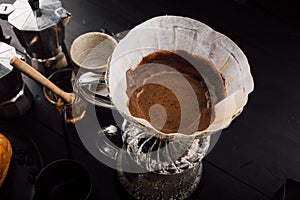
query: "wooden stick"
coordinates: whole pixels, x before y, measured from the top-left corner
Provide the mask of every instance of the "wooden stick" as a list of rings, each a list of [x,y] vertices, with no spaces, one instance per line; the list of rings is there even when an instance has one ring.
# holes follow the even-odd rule
[[[26,75],[44,86],[48,89],[50,90],[61,97],[67,104],[71,104],[73,100],[73,95],[72,93],[68,93],[64,91],[58,87],[44,76],[32,67],[25,62],[18,58],[19,57],[13,56],[15,57],[11,58],[10,63],[11,65]]]

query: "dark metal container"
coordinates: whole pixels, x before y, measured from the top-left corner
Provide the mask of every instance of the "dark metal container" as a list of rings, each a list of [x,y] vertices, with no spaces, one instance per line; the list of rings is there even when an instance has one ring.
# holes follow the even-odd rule
[[[10,60],[13,56],[17,56],[15,48],[11,46],[4,43],[0,42],[0,119],[10,119],[15,118],[21,116],[27,112],[31,107],[33,100],[33,98],[29,90],[23,81],[21,74],[18,70],[15,69],[9,64]]]

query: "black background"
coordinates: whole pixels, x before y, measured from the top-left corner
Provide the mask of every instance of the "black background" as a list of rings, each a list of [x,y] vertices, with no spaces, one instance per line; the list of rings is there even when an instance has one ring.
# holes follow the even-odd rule
[[[269,0],[259,1],[251,1],[241,0],[237,1],[223,0],[198,1],[178,0],[153,1],[89,0],[62,0],[63,6],[72,13],[72,18],[66,29],[66,43],[68,48],[73,40],[82,33],[99,30],[105,28],[114,33],[125,31],[152,17],[160,15],[179,15],[194,18],[206,24],[229,37],[242,49],[248,58],[256,89],[250,94],[248,103],[243,112],[222,134],[217,144],[211,152],[204,160],[204,174],[198,189],[191,199],[271,199],[287,178],[300,179],[300,81],[299,50],[300,40],[299,9],[293,1],[273,1]],[[55,109],[44,100],[41,91],[41,87],[24,76],[24,78],[35,98],[35,103],[32,109],[22,118],[11,121],[4,121],[0,123],[0,131],[11,134],[18,133],[25,134],[34,140],[40,151],[45,164],[66,156],[63,139],[60,119]],[[98,162],[87,152],[74,132],[71,139],[75,159],[83,163],[88,169],[93,178],[96,199],[126,199],[118,185],[115,176],[115,171]],[[0,21],[5,34],[13,36],[12,45],[18,49],[22,49],[11,30],[10,26],[4,21]],[[111,111],[104,109],[98,109],[101,119],[108,122],[111,120]],[[14,192],[21,192],[22,188],[16,188]],[[1,0],[1,2],[13,2],[9,0]]]

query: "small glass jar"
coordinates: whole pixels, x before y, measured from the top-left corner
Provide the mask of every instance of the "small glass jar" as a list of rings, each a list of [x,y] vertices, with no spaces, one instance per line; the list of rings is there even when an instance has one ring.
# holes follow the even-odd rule
[[[64,107],[66,110],[66,121],[69,123],[75,123],[75,121],[82,119],[85,115],[86,111],[87,103],[83,100],[77,95],[74,95],[73,103],[69,104],[65,103],[61,97],[54,93],[50,90],[44,87],[43,88],[43,92],[45,97],[51,104],[55,105],[60,115],[62,116],[62,112]],[[73,69],[69,68],[66,68],[56,71],[47,78],[57,86],[66,92],[73,92],[73,81],[75,77],[75,73]],[[73,104],[76,104],[76,107],[71,108]]]

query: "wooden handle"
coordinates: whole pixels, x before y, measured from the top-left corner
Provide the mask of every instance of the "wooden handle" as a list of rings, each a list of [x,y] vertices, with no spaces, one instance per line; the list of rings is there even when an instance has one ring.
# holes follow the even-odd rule
[[[58,87],[40,73],[32,67],[25,62],[18,58],[19,57],[13,56],[15,57],[11,58],[10,63],[11,65],[26,75],[44,86],[61,97],[62,97],[65,102],[66,103],[71,104],[73,99],[73,95],[72,93],[68,93],[64,91]]]

